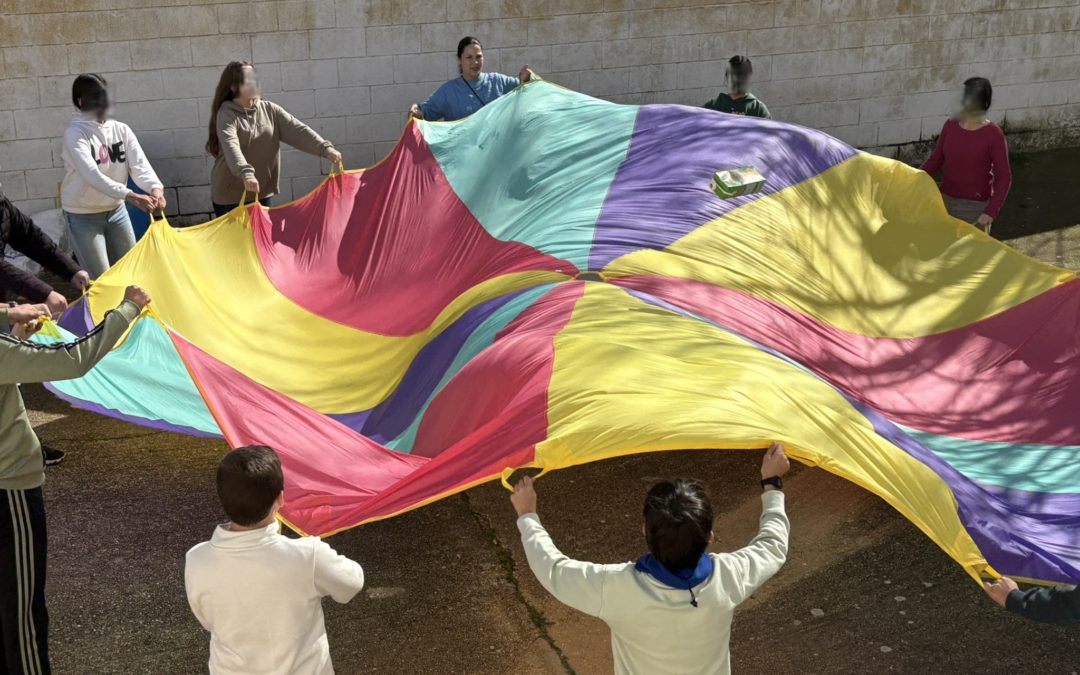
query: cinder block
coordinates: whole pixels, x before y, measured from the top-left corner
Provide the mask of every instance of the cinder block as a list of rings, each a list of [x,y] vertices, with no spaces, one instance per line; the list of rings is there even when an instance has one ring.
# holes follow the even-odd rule
[[[11,201],[15,202],[27,199],[25,171],[9,171],[7,172],[0,172],[0,190]]]
[[[210,66],[195,68],[172,69],[161,71],[163,86],[169,99],[191,99],[203,96],[208,97],[212,96],[220,76],[221,68]]]
[[[338,60],[338,77],[340,86],[352,86],[386,84],[390,84],[394,82],[393,57],[388,55],[356,58],[343,58]]]
[[[215,35],[190,38],[190,48],[192,61],[191,65],[198,66],[215,66],[220,69],[232,61],[244,61],[253,62],[252,41],[251,36],[240,34],[227,36]]]
[[[65,170],[61,168],[33,169],[25,172],[27,199],[34,199],[55,198],[58,193],[57,186],[64,178]]]
[[[469,35],[477,37],[481,42],[485,50],[533,44],[529,41],[530,19],[494,19],[493,20],[473,22],[457,22],[426,24],[421,26],[421,52],[440,52],[453,54],[456,58],[456,47],[462,36]],[[571,42],[576,40],[564,40],[564,42]]]
[[[878,124],[878,134],[877,143],[884,145],[894,145],[915,142],[921,140],[922,119],[910,119],[883,121]]]
[[[55,108],[41,108],[33,110],[23,110],[15,111],[16,136],[20,139],[51,138],[62,135],[71,117],[72,111],[71,107],[59,107]]]
[[[528,45],[560,44],[615,39],[640,36],[628,34],[628,25],[633,26],[638,25],[628,21],[626,13],[600,13],[596,14],[567,15],[528,19]],[[697,32],[688,29],[687,33]],[[671,10],[676,12],[685,10]]]
[[[885,120],[896,120],[901,119],[905,116],[904,105],[905,97],[901,95],[888,96],[862,99],[859,103],[858,110],[858,122],[865,123],[878,122]]]
[[[43,198],[41,199],[28,199],[17,202],[13,202],[16,207],[25,213],[33,215],[44,211],[57,208],[57,203],[55,198]]]
[[[448,2],[446,9],[446,21],[473,21],[485,19],[516,18],[539,14],[547,14],[570,13],[580,11],[600,11],[603,7],[603,0],[547,0],[541,4],[524,0],[475,0],[470,2]]]
[[[335,145],[346,142],[348,136],[347,131],[347,123],[345,117],[337,117],[321,118],[317,117],[308,121],[309,125],[321,136]]]
[[[5,77],[36,77],[46,75],[57,75],[69,73],[68,56],[68,47],[63,45],[39,46],[4,48],[3,54]]]
[[[315,92],[315,100],[316,116],[321,117],[341,117],[353,115],[365,115],[371,110],[370,88],[366,87],[347,87],[341,88],[319,90]]]
[[[319,175],[320,171],[320,158],[285,146],[282,153],[282,157],[281,174],[283,178],[289,178],[300,176]]]
[[[148,158],[154,160],[161,158],[172,158],[176,156],[174,141],[174,131],[162,130],[153,131],[147,130],[137,134],[140,145]]]
[[[123,118],[131,127],[137,133],[143,130],[167,130],[197,126],[199,117],[197,101],[193,99],[183,100],[147,101],[135,103],[124,104],[122,108],[118,106],[118,110],[123,111]]]
[[[37,83],[34,78],[11,78],[7,79],[0,79],[0,107],[10,110],[33,109],[41,105]],[[68,94],[68,101],[70,104],[70,88]]]
[[[436,87],[429,83],[412,83],[410,84],[396,84],[372,86],[370,91],[371,99],[371,113],[400,112],[407,111],[412,104],[426,100]]]
[[[276,3],[279,30],[306,30],[320,28],[331,28],[335,26],[335,11],[334,0],[283,0]]]
[[[315,116],[314,92],[307,90],[302,91],[282,92],[276,94],[270,99],[282,107],[295,117],[305,120]]]
[[[802,26],[817,23],[820,15],[821,0],[779,0],[775,3],[774,25],[779,26]]]
[[[501,48],[493,51],[497,54],[498,72],[516,77],[523,65],[529,64],[534,71],[542,75],[543,72],[551,69],[551,61],[552,47],[547,45],[515,48]],[[450,76],[456,76],[458,72],[458,64],[456,58],[448,59]],[[491,70],[494,68],[488,68],[485,63],[485,69]]]
[[[116,102],[127,102],[153,100],[158,100],[165,97],[161,71],[141,71],[133,70],[121,72],[103,74],[109,85],[110,92]],[[70,82],[67,88],[68,99],[67,103],[70,107]],[[177,95],[169,89],[169,99]]]
[[[635,96],[635,103],[639,100],[638,93],[654,92],[669,88],[678,79],[677,72],[679,64],[658,64],[649,66],[637,66],[627,68],[628,92]]]
[[[629,86],[629,69],[624,67],[619,69],[607,69],[595,71],[582,71],[579,77],[579,87],[582,92],[595,96],[602,96],[627,93]]]
[[[16,137],[15,125],[13,112],[9,111],[0,111],[0,141],[14,140]],[[2,159],[0,159],[0,168],[2,168]]]
[[[366,14],[367,24],[372,26],[383,25],[395,25],[429,23],[441,23],[447,20],[445,3],[438,2],[404,2],[400,0],[367,0]]]
[[[281,63],[282,90],[287,91],[306,89],[322,89],[335,88],[339,85],[337,60],[329,59],[315,61],[311,60]]]
[[[154,161],[153,166],[163,184],[170,187],[207,185],[209,181],[210,169],[212,165],[202,158],[162,158]]]
[[[52,146],[52,141],[44,139],[20,140],[0,142],[0,161],[4,170],[11,171],[48,168],[53,167]]]
[[[351,144],[356,144],[395,141],[400,137],[407,120],[407,115],[404,110],[384,113],[372,114],[360,116],[351,116],[347,118],[347,141]]]
[[[68,58],[70,71],[74,73],[87,72],[111,72],[127,70],[131,68],[130,50],[127,42],[109,42],[74,45],[68,47]]]
[[[829,134],[855,147],[864,147],[877,145],[877,130],[878,128],[876,124],[838,126],[823,129]]]
[[[94,31],[92,25],[88,25],[84,15],[73,13],[51,13],[29,15],[30,44],[39,45],[85,43],[94,41]]]
[[[340,28],[365,26],[368,24],[366,10],[366,0],[335,0],[335,12],[336,26]]]
[[[342,154],[344,163],[347,169],[355,169],[368,167],[375,163],[374,148],[374,144],[346,144],[335,146]]]
[[[203,126],[172,130],[173,157],[200,157],[207,156],[205,146],[209,135],[208,124]]]
[[[675,86],[680,89],[705,88],[715,88],[724,84],[726,63],[722,61],[705,61],[699,62],[681,63],[677,65],[677,76]]]
[[[149,70],[163,68],[187,67],[192,65],[192,50],[188,38],[157,38],[133,40],[129,43],[131,58],[132,70]]]
[[[294,32],[284,32],[255,34],[252,38],[252,46],[255,63],[298,61],[310,58],[311,52],[309,45],[309,33],[305,31],[298,31]],[[316,37],[319,33],[312,33],[312,38]]]
[[[446,57],[438,53],[428,54],[394,55],[393,59],[394,83],[431,82],[440,82],[446,80],[449,76]]]
[[[274,94],[283,91],[280,64],[275,63],[256,64],[257,75],[260,91],[263,95]]]
[[[367,52],[374,55],[415,54],[420,52],[421,36],[421,27],[417,25],[406,25],[404,26],[373,26],[366,28],[365,32]]]
[[[563,45],[551,49],[550,62],[549,67],[554,71],[596,69],[603,67],[603,53],[604,43],[600,41]]]
[[[310,35],[310,46],[311,58],[318,59],[356,57],[365,55],[365,34],[362,28],[336,28],[312,31]]]
[[[16,15],[12,13],[0,12],[0,47],[27,46],[33,44],[30,25],[32,17]]]
[[[212,212],[212,203],[210,186],[208,185],[186,186],[176,188],[176,200],[178,213],[183,214],[191,214]]]
[[[217,31],[225,34],[234,33],[249,33],[254,34],[277,31],[278,27],[276,3],[272,2],[245,2],[241,3],[223,4],[216,5]],[[206,31],[198,34],[206,34],[214,31]]]

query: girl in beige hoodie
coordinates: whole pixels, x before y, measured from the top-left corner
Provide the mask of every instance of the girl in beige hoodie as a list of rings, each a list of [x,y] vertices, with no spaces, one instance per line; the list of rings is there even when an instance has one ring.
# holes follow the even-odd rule
[[[245,192],[261,196],[260,203],[267,207],[279,188],[280,146],[283,142],[305,152],[328,159],[333,163],[341,162],[341,154],[326,140],[305,124],[274,103],[260,98],[255,70],[251,63],[235,61],[225,67],[215,91],[209,123],[209,136],[206,149],[215,159],[211,177],[212,200],[216,216],[221,216],[237,206]]]

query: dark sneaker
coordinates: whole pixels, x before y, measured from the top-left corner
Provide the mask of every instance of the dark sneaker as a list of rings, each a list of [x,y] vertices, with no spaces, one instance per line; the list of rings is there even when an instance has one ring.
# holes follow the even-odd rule
[[[66,454],[65,452],[54,448],[50,446],[43,445],[42,449],[44,460],[44,465],[49,466],[58,464],[64,460]]]

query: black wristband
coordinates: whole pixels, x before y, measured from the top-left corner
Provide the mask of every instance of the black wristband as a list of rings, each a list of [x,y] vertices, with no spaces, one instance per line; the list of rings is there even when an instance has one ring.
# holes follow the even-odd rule
[[[783,490],[783,482],[781,476],[774,476],[760,480],[762,488],[770,485],[779,490]]]

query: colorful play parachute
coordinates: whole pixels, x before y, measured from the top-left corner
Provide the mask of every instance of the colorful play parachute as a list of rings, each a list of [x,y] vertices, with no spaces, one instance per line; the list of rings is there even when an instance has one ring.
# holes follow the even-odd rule
[[[673,105],[616,105],[536,81],[457,123],[410,122],[391,154],[369,170],[334,174],[310,195],[279,208],[243,207],[204,225],[178,230],[160,221],[69,315],[66,328],[80,334],[118,303],[125,285],[138,282],[153,294],[153,308],[94,372],[80,380],[51,384],[57,394],[81,407],[155,427],[224,437],[232,446],[262,442],[280,450],[287,474],[286,520],[303,532],[327,534],[406,511],[525,466],[555,469],[631,453],[679,449],[754,448],[779,439],[799,459],[845,477],[887,500],[973,575],[1001,573],[1043,581],[1080,581],[1080,283],[1073,274],[1030,260],[947,215],[932,178],[898,162],[865,154],[812,129]],[[723,200],[709,189],[715,171],[749,166],[767,177],[761,192]]]

